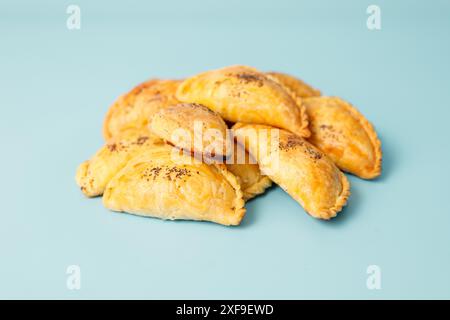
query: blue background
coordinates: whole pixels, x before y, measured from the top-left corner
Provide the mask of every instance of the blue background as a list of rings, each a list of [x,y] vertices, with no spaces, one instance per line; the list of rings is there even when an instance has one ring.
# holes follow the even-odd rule
[[[68,1],[2,1],[0,5],[0,78],[1,97],[0,138],[1,147],[0,298],[287,298],[354,298],[369,299],[392,298],[450,298],[450,168],[449,131],[450,104],[450,2],[446,1],[206,1],[129,1],[118,4],[107,1],[74,1],[81,9],[81,31],[69,31],[66,27]],[[383,143],[384,169],[382,177],[375,181],[364,181],[351,176],[352,195],[348,206],[339,217],[329,222],[314,220],[293,200],[278,187],[247,204],[248,213],[240,227],[230,228],[210,223],[165,221],[109,212],[101,205],[101,199],[86,199],[74,183],[76,166],[90,156],[102,145],[101,126],[105,112],[116,97],[150,77],[179,78],[231,64],[246,64],[265,70],[279,70],[297,75],[329,95],[339,95],[356,105],[375,125]],[[381,6],[382,30],[372,32],[366,28],[366,9],[371,3]],[[81,290],[71,291],[66,288],[66,267],[73,264],[81,266]],[[373,264],[380,266],[382,273],[382,290],[368,290],[366,268]]]

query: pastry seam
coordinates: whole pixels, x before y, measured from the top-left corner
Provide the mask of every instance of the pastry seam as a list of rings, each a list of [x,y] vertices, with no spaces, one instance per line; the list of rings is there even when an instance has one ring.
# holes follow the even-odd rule
[[[234,217],[237,218],[237,222],[229,225],[239,225],[243,218],[246,212],[245,205],[244,196],[239,179],[227,169],[225,165],[221,164],[216,164],[215,166],[224,177],[230,184],[235,191],[236,192],[235,207]]]

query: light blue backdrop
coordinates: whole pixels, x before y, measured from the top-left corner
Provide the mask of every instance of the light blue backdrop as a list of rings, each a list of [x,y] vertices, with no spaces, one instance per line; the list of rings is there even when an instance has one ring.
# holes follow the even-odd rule
[[[124,1],[122,5],[105,1],[2,1],[0,5],[0,141],[1,145],[0,298],[339,298],[450,298],[450,152],[449,148],[450,86],[450,2],[446,1],[213,1]],[[115,98],[149,77],[181,78],[205,70],[232,64],[247,64],[263,69],[289,72],[301,77],[329,95],[339,95],[355,104],[375,125],[383,142],[384,160],[383,176],[376,181],[364,181],[351,176],[352,195],[348,206],[338,218],[330,222],[316,221],[278,187],[247,204],[248,213],[240,227],[228,228],[210,223],[188,222],[169,222],[110,212],[102,207],[101,199],[86,199],[75,185],[74,176],[77,165],[95,152],[102,144],[101,127],[103,116]],[[372,32],[366,28],[366,9],[372,3],[381,7],[382,30]],[[66,27],[66,7],[73,3],[81,7],[81,31],[69,31]],[[366,286],[366,267],[377,264],[382,270],[382,290],[368,290]],[[79,265],[81,269],[81,290],[67,290],[67,265]]]

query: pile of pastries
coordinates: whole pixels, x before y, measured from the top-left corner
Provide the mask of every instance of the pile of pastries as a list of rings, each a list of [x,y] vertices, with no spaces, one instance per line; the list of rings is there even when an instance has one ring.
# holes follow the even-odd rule
[[[320,91],[293,76],[276,72],[263,72],[249,66],[231,66],[220,69],[204,72],[184,80],[167,80],[153,79],[139,85],[121,97],[110,107],[103,124],[104,144],[91,159],[84,162],[77,169],[76,182],[87,197],[103,196],[103,205],[111,210],[166,219],[181,219],[210,221],[225,225],[239,225],[246,213],[245,202],[261,194],[274,183],[281,187],[313,217],[327,220],[335,216],[346,205],[350,192],[350,185],[343,171],[367,180],[380,176],[382,159],[381,144],[372,125],[359,111],[341,98],[322,96]],[[198,133],[213,132],[209,135]]]

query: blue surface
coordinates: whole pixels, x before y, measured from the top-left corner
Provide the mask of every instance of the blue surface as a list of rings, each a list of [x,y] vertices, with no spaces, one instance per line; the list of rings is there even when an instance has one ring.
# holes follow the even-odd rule
[[[75,1],[81,8],[81,31],[66,30],[66,1],[13,2],[0,4],[0,75],[1,99],[0,136],[1,150],[0,298],[355,298],[368,299],[391,298],[450,298],[450,211],[448,207],[450,168],[449,128],[450,106],[450,1],[376,1],[381,8],[382,30],[368,31],[366,8],[372,1],[206,1],[199,1],[126,1],[121,5],[109,2]],[[315,220],[278,187],[247,204],[248,213],[240,227],[228,228],[210,223],[165,221],[109,212],[101,205],[101,199],[85,199],[74,182],[75,168],[102,145],[101,128],[103,116],[114,99],[138,83],[150,77],[181,78],[198,72],[233,64],[248,64],[264,70],[278,70],[296,74],[329,95],[339,95],[355,104],[375,125],[383,143],[384,175],[376,181],[364,181],[351,176],[352,195],[348,206],[339,217],[329,222]],[[366,267],[374,264],[380,266],[382,273],[382,290],[368,290],[366,286]],[[66,267],[73,264],[81,266],[81,290],[68,290],[66,286]]]

